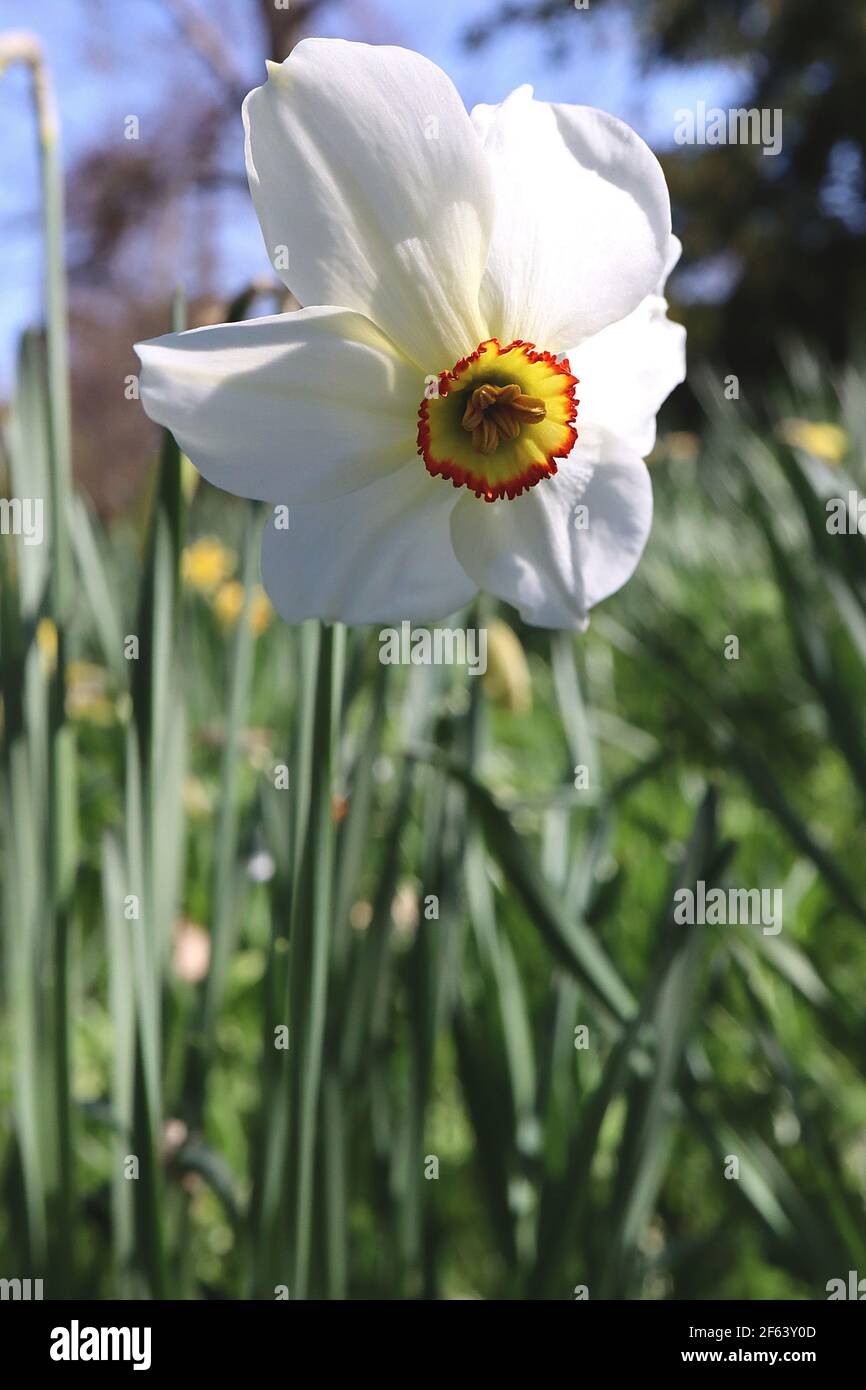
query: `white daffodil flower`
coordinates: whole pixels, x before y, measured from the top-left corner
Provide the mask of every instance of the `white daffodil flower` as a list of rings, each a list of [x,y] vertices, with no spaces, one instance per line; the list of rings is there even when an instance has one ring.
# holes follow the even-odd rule
[[[170,429],[203,476],[228,492],[290,507],[289,529],[266,528],[261,575],[276,608],[290,623],[313,617],[352,624],[436,620],[462,607],[482,588],[512,603],[528,623],[554,628],[585,628],[588,609],[626,583],[641,556],[651,525],[652,491],[643,458],[653,446],[656,410],[684,374],[684,330],[667,319],[662,286],[681,249],[671,233],[669,198],[661,168],[646,144],[624,123],[596,109],[536,101],[529,86],[468,115],[450,79],[430,61],[410,50],[314,38],[302,42],[243,103],[247,167],[252,195],[273,266],[305,307],[295,312],[171,335],[141,344],[141,397],[149,417]]]

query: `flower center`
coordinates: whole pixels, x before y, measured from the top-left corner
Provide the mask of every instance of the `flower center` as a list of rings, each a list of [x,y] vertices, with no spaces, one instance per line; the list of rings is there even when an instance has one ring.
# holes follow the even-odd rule
[[[577,438],[575,384],[567,361],[558,362],[551,353],[535,351],[532,344],[517,340],[503,348],[495,338],[481,343],[475,352],[435,378],[419,409],[418,450],[430,475],[449,478],[455,487],[465,486],[485,501],[516,497],[558,470],[556,460],[568,456]]]
[[[461,421],[463,429],[471,432],[473,448],[478,452],[486,456],[496,451],[501,441],[518,439],[522,425],[539,424],[546,417],[546,407],[542,399],[523,394],[518,383],[502,386],[486,383],[473,391]]]

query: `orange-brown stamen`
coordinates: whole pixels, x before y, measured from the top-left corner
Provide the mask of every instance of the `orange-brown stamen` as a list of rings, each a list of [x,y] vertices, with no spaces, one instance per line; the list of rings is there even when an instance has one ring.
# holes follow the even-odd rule
[[[524,394],[517,383],[502,386],[486,383],[473,390],[462,419],[462,427],[471,433],[473,446],[477,452],[487,456],[496,450],[503,439],[514,440],[520,435],[521,426],[540,423],[546,417],[546,407],[542,399]]]

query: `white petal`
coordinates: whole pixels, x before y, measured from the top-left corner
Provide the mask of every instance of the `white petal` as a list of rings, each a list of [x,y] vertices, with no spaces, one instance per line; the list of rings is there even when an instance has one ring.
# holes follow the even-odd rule
[[[492,182],[479,139],[451,80],[430,61],[406,49],[310,38],[298,44],[282,65],[268,64],[269,82],[250,93],[244,104],[248,179],[268,250],[275,267],[303,304],[344,304],[369,316],[430,375],[448,369],[485,336],[477,301],[493,216]],[[280,246],[288,250],[288,265],[280,265]]]
[[[594,108],[536,102],[529,87],[522,87],[497,107],[476,107],[472,115],[495,177],[496,218],[482,291],[482,304],[492,333],[504,341],[521,338],[558,353],[630,313],[660,283],[670,242],[670,204],[661,166],[644,142],[623,122]]]
[[[217,486],[241,496],[276,502],[319,500],[355,490],[396,469],[414,452],[418,407],[424,393],[424,380],[368,319],[346,309],[314,308],[293,313],[169,335],[135,346],[142,362],[140,385],[142,403],[151,419],[169,428],[202,475]]]
[[[652,514],[652,494],[648,471],[640,459],[624,454],[616,461],[580,465],[573,454],[561,464],[558,476],[542,482],[515,500],[486,504],[471,496],[461,499],[453,513],[451,527],[454,550],[461,564],[482,588],[513,604],[527,623],[548,628],[585,628],[589,609],[621,587],[633,573],[649,536]],[[587,508],[587,529],[579,529],[578,504]],[[587,453],[596,453],[600,440],[587,447]]]
[[[682,244],[678,237],[671,235],[668,249],[661,278],[656,288],[657,294],[663,294],[666,281],[679,261],[683,249]]]
[[[657,412],[668,395],[685,377],[685,328],[667,318],[665,300],[657,294],[647,297],[633,313],[585,341],[567,354],[571,370],[579,379],[578,431],[591,425],[601,427],[643,457],[650,453],[655,441]]]
[[[330,502],[291,508],[289,530],[276,530],[272,520],[265,531],[262,553],[262,579],[278,612],[291,624],[312,617],[351,624],[437,621],[467,604],[478,590],[456,560],[450,539],[449,520],[458,498],[455,490],[442,480],[431,478],[417,457],[396,473],[351,495]]]

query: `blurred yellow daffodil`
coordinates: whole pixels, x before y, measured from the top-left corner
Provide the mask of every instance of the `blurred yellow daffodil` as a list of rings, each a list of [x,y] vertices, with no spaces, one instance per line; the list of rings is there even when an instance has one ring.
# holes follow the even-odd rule
[[[117,716],[117,708],[107,689],[107,673],[104,668],[89,662],[73,660],[67,668],[66,713],[70,720],[81,720],[104,728],[113,723]]]
[[[214,609],[221,623],[228,629],[233,627],[237,622],[243,607],[244,599],[244,587],[239,581],[229,580],[221,585],[213,600]],[[256,637],[262,634],[270,623],[273,613],[272,605],[261,585],[256,585],[251,594],[248,618],[251,630]]]
[[[265,590],[258,584],[254,590],[251,598],[249,620],[254,635],[258,636],[266,630],[273,616],[273,608]]]
[[[40,654],[42,667],[44,675],[49,678],[53,675],[56,668],[58,645],[58,632],[54,623],[50,618],[44,617],[37,623],[36,634],[36,639]]]
[[[505,705],[512,713],[527,714],[532,708],[532,694],[530,674],[522,644],[511,627],[502,620],[496,619],[488,627],[488,668],[483,678],[486,689],[491,698]]]
[[[206,594],[210,594],[228,579],[234,571],[236,562],[234,553],[215,537],[210,536],[201,538],[185,548],[182,557],[182,577],[185,583],[197,591]]]
[[[244,596],[243,584],[236,580],[230,580],[220,585],[213,599],[213,607],[221,623],[227,628],[233,627],[237,621],[243,606]]]
[[[776,429],[777,436],[785,443],[792,447],[799,449],[829,464],[838,464],[844,457],[848,448],[848,436],[843,428],[831,422],[820,422],[794,418],[786,418],[779,422]]]

